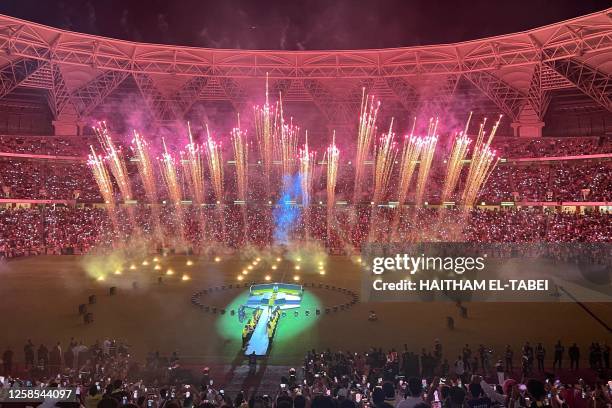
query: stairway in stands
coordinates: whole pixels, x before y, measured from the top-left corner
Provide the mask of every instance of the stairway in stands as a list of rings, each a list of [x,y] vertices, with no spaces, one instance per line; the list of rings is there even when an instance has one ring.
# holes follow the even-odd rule
[[[234,397],[238,392],[244,391],[248,397],[254,393],[258,395],[268,395],[274,399],[278,393],[280,381],[283,376],[287,377],[290,366],[267,365],[266,361],[260,360],[254,373],[250,373],[249,367],[246,359],[243,364],[235,367],[226,366],[226,379],[223,385],[225,393]]]

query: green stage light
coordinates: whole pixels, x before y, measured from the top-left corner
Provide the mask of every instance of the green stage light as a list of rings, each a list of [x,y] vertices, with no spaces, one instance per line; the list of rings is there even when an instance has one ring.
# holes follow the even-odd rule
[[[323,308],[320,301],[312,292],[305,290],[302,297],[300,307],[296,309],[291,309],[299,312],[299,316],[295,317],[292,312],[280,318],[273,342],[275,347],[280,348],[285,346],[293,339],[313,326],[316,321],[316,317],[311,314],[308,316],[304,315],[306,310],[314,310]],[[216,325],[217,330],[220,335],[233,343],[239,348],[242,340],[242,330],[245,323],[241,323],[236,315],[232,316],[228,313],[218,317]],[[249,291],[245,290],[224,307],[227,310],[237,310],[246,303],[249,296]]]

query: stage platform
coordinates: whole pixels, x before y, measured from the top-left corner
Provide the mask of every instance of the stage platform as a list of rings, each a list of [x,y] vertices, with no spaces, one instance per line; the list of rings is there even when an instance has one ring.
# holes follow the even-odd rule
[[[246,348],[245,355],[252,355],[254,352],[256,356],[261,356],[266,355],[269,345],[269,340],[267,331],[267,327],[268,321],[270,317],[270,309],[266,307],[262,309],[262,313],[251,337]]]

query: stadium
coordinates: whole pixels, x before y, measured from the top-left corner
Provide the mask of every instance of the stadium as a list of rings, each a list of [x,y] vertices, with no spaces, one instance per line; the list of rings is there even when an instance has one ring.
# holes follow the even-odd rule
[[[612,317],[612,80],[612,8],[533,28],[481,38],[392,48],[268,50],[158,44],[80,32],[0,14],[0,311],[4,321],[0,333],[1,389],[47,387],[73,388],[80,392],[70,403],[86,406],[218,406],[343,408],[397,406],[610,406],[609,361]],[[0,406],[13,402],[0,390]]]

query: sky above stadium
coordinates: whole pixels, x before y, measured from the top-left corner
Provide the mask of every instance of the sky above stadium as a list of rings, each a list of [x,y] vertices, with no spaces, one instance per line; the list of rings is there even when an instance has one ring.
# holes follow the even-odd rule
[[[483,0],[461,1],[419,0],[380,0],[376,1],[354,0],[275,0],[268,1],[209,0],[85,0],[2,0],[0,4],[0,13],[64,29],[122,39],[144,42],[220,48],[301,50],[306,49],[348,49],[411,46],[462,41],[525,30],[605,9],[611,4],[604,0],[535,0],[501,1]]]

